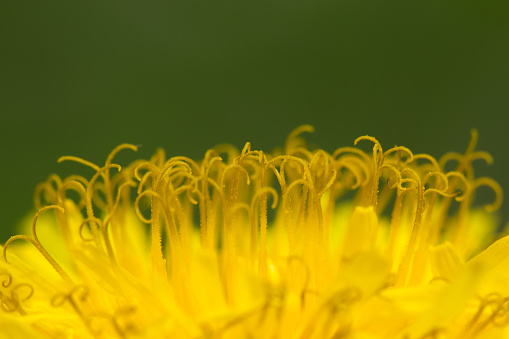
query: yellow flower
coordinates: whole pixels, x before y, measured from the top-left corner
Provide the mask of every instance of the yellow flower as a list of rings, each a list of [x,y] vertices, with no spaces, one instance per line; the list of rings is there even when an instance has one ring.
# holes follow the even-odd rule
[[[374,145],[370,153],[355,147],[342,147],[330,154],[323,150],[309,150],[300,135],[313,129],[306,124],[290,134],[283,149],[270,153],[254,150],[248,142],[241,151],[227,144],[208,150],[201,162],[181,156],[168,158],[161,149],[149,160],[138,160],[122,168],[113,161],[119,150],[137,150],[134,145],[122,144],[112,151],[102,167],[77,157],[65,156],[58,161],[76,161],[93,169],[91,178],[75,175],[62,179],[54,174],[36,188],[35,203],[38,210],[25,235],[12,236],[2,248],[4,260],[0,261],[0,338],[393,338],[408,339],[441,338],[509,338],[509,237],[494,242],[496,221],[490,213],[501,205],[502,193],[498,184],[490,178],[475,178],[472,164],[477,158],[492,162],[489,154],[475,150],[477,135],[475,131],[465,154],[448,153],[438,161],[426,154],[415,154],[400,145],[385,151],[375,138],[363,135],[354,142]],[[484,184],[495,191],[494,203],[479,211],[471,207],[476,189]],[[454,172],[443,169],[455,165]]]

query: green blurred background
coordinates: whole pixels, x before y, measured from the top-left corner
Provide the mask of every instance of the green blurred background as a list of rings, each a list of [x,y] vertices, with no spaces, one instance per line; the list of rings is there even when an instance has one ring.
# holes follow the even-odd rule
[[[0,241],[6,240],[18,220],[31,210],[33,187],[52,173],[67,174],[76,169],[90,177],[91,171],[67,163],[56,164],[60,155],[77,155],[101,164],[114,146],[125,141],[142,145],[139,156],[148,157],[158,145],[164,147],[169,155],[201,156],[210,146],[228,141],[240,147],[249,140],[255,148],[271,149],[283,143],[288,132],[302,123],[314,124],[316,131],[308,140],[330,151],[339,146],[350,145],[357,136],[368,134],[378,137],[383,146],[404,145],[416,152],[425,152],[438,156],[450,150],[464,152],[472,126],[480,132],[479,149],[490,151],[496,160],[491,167],[479,163],[479,173],[495,178],[509,191],[509,153],[507,146],[509,103],[509,17],[507,1],[374,1],[352,0],[320,1],[193,1],[3,1],[0,7],[0,133],[1,163],[0,208],[1,220]],[[127,151],[121,158],[121,164],[135,158]],[[509,218],[507,201],[503,207],[503,222]],[[487,189],[482,199],[489,199],[491,194]]]

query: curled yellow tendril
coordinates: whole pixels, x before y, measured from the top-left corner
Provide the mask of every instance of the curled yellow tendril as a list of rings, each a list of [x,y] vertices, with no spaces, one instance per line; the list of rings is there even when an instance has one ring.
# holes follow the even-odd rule
[[[386,302],[393,301],[382,292],[385,288],[399,288],[442,280],[454,285],[454,280],[436,277],[430,282],[425,272],[420,276],[420,262],[426,259],[429,246],[454,237],[454,230],[461,227],[477,189],[484,185],[494,190],[494,201],[484,207],[490,211],[499,208],[502,200],[501,186],[489,178],[474,178],[472,162],[477,159],[492,160],[488,153],[475,151],[477,136],[475,132],[465,154],[448,153],[438,161],[427,154],[414,154],[405,146],[396,146],[384,152],[379,141],[371,136],[361,136],[353,142],[368,141],[373,143],[372,153],[353,147],[341,147],[330,154],[322,150],[309,150],[300,134],[313,131],[307,124],[292,131],[285,144],[285,153],[280,150],[270,153],[255,149],[248,141],[240,151],[232,145],[221,145],[207,151],[201,162],[180,155],[169,159],[161,149],[149,161],[139,160],[123,167],[112,163],[116,154],[123,149],[137,150],[135,145],[121,144],[109,154],[103,168],[78,157],[61,157],[58,161],[75,161],[95,170],[92,177],[71,176],[64,179],[54,175],[37,187],[34,200],[40,208],[32,226],[32,236],[21,235],[8,239],[2,256],[7,263],[6,251],[13,241],[21,239],[31,243],[65,280],[72,281],[43,247],[37,236],[35,223],[38,216],[49,209],[55,209],[62,230],[78,231],[79,238],[63,235],[72,255],[95,246],[111,257],[112,276],[124,279],[124,271],[134,276],[138,261],[126,265],[127,252],[121,247],[128,238],[122,233],[129,223],[128,213],[132,207],[139,220],[151,226],[151,248],[152,270],[148,274],[158,296],[169,290],[179,317],[198,317],[205,336],[218,336],[235,328],[237,335],[258,327],[286,321],[284,312],[296,296],[301,299],[295,310],[306,321],[299,328],[298,337],[346,337],[354,334],[351,319],[356,304],[374,297]],[[359,289],[346,285],[335,291],[325,289],[345,263],[327,272],[334,264],[334,251],[341,252],[341,245],[336,244],[336,211],[343,207],[337,203],[343,194],[355,194],[352,206],[374,206],[375,227],[385,232],[384,208],[394,200],[387,249],[393,280],[381,283],[374,293],[363,295]],[[258,304],[217,320],[200,319],[200,303],[193,294],[195,268],[193,236],[198,208],[201,247],[217,259],[219,279],[227,308],[236,308],[236,279],[244,262],[262,280],[265,295]],[[51,305],[71,308],[81,319],[92,335],[99,333],[96,325],[105,326],[113,336],[128,337],[144,325],[147,301],[140,299],[133,303],[116,294],[110,310],[100,311],[97,307],[95,290],[91,290],[89,299],[87,287],[70,284],[71,291],[52,296]],[[506,326],[509,322],[509,297],[494,295],[480,298],[479,310],[472,309],[473,316],[466,326],[465,338],[489,326]],[[0,304],[5,312],[31,313],[24,303],[35,292],[28,287],[16,287],[11,273],[0,273]],[[279,237],[279,230],[287,230],[287,245],[271,247],[271,231]],[[441,336],[443,329],[429,328],[416,335],[421,338],[435,338]],[[452,219],[448,209],[453,197],[459,202],[459,211]],[[451,160],[458,163],[456,170],[444,173],[444,168]],[[267,336],[284,337],[280,326]],[[268,207],[278,208],[272,222]],[[439,218],[432,214],[434,204],[440,208]],[[133,205],[131,194],[137,193]],[[405,338],[404,329],[398,336]]]
[[[0,272],[0,277],[4,276],[7,278],[3,281],[2,282],[2,286],[5,288],[9,287],[11,285],[12,281],[12,275],[7,272],[2,272],[1,274]]]
[[[314,132],[314,127],[310,125],[303,125],[293,130],[289,135],[286,140],[284,148],[285,149],[285,153],[290,155],[294,152],[296,147],[300,146],[301,142],[302,139],[298,138],[299,135],[305,132],[312,133]]]
[[[482,177],[474,180],[471,185],[471,189],[474,190],[481,186],[486,186],[492,189],[495,194],[495,198],[493,203],[485,205],[486,212],[491,212],[495,211],[499,209],[502,203],[503,196],[503,192],[501,186],[494,180],[490,178],[486,177]]]
[[[39,240],[37,236],[36,229],[36,223],[39,215],[45,211],[52,209],[56,209],[63,213],[65,212],[63,208],[57,205],[52,205],[41,208],[36,214],[33,221],[32,225],[32,229],[33,239],[25,235],[20,235],[14,236],[8,239],[3,248],[3,257],[4,261],[8,263],[6,253],[8,248],[12,242],[19,239],[24,240],[29,242],[36,247],[36,248],[44,257],[55,270],[64,280],[68,282],[72,282],[71,278],[67,274],[42,245]]]

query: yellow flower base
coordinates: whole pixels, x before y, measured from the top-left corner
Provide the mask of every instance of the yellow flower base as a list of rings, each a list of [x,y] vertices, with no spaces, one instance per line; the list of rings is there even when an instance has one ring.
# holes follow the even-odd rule
[[[241,151],[227,144],[208,150],[200,162],[181,156],[167,158],[161,149],[149,160],[138,160],[122,168],[112,161],[119,150],[137,151],[134,145],[122,144],[112,151],[102,167],[77,157],[65,156],[58,161],[76,161],[94,170],[90,179],[76,174],[63,179],[54,174],[36,188],[35,201],[38,211],[24,234],[11,237],[2,248],[4,260],[0,261],[0,338],[353,338],[365,339],[484,338],[509,338],[509,237],[494,242],[496,222],[490,212],[501,206],[502,190],[491,178],[475,178],[472,162],[479,158],[491,163],[491,155],[475,150],[478,135],[475,131],[465,154],[448,153],[438,160],[426,154],[415,154],[400,145],[385,151],[375,138],[363,135],[354,142],[373,148],[368,154],[356,147],[342,147],[331,153],[308,149],[300,134],[313,131],[307,124],[291,133],[283,149],[270,153],[253,149],[249,142]],[[489,185],[495,193],[494,203],[479,211],[471,208],[476,188]],[[453,164],[455,171],[444,171]]]

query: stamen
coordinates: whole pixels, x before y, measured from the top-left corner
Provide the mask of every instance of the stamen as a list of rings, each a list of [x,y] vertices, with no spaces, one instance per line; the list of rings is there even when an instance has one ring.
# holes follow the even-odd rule
[[[27,241],[33,244],[36,248],[44,257],[60,276],[67,282],[72,283],[72,279],[68,275],[46,250],[41,244],[37,236],[36,231],[36,224],[38,216],[43,212],[52,209],[58,209],[61,213],[65,212],[63,208],[57,205],[51,205],[43,208],[38,211],[35,216],[33,222],[32,227],[33,239],[25,235],[20,235],[14,236],[8,239],[3,248],[3,258],[6,263],[9,263],[6,256],[7,249],[13,241],[20,239]]]
[[[301,167],[305,175],[303,177],[308,179],[310,187],[313,187],[312,178],[311,172],[309,166],[309,162],[297,157],[288,155],[281,155],[283,156],[278,156],[266,163],[265,168],[269,168],[272,165],[281,160],[285,160],[294,162],[301,165]]]
[[[138,179],[140,181],[139,185],[138,183],[137,194],[139,194],[142,192],[146,185],[149,179],[155,180],[155,174],[152,172],[148,172],[144,174],[143,177]]]
[[[250,142],[246,142],[246,143],[241,152],[241,157],[245,157],[246,155],[251,153],[251,144]]]
[[[414,156],[412,152],[407,148],[403,146],[396,146],[386,151],[383,155],[384,158],[386,158],[391,154],[395,152],[399,153],[398,154],[397,161],[397,166],[400,167],[409,163],[413,161],[414,160]],[[401,151],[402,151],[407,154],[406,155],[407,158],[404,162],[401,155]]]
[[[463,332],[466,337],[472,338],[476,337],[479,333],[491,323],[493,322],[497,315],[503,308],[505,304],[505,299],[498,293],[491,293],[480,299],[480,305],[477,311],[467,324]],[[491,311],[487,318],[483,318],[483,314],[487,311],[485,310]]]
[[[490,165],[493,161],[493,160],[490,154],[486,152],[478,151],[473,152],[477,144],[478,134],[476,130],[471,130],[471,139],[466,151],[464,155],[457,153],[447,153],[440,159],[439,163],[442,169],[445,168],[446,163],[452,160],[456,160],[458,164],[456,170],[456,171],[460,172],[464,172],[469,181],[472,181],[474,178],[474,172],[472,164],[473,160],[481,159],[485,161]]]
[[[95,171],[99,171],[100,169],[100,167],[89,161],[83,159],[79,157],[73,156],[62,156],[56,161],[59,163],[66,161],[71,161],[79,163],[89,167],[95,170]]]
[[[385,164],[380,167],[380,172],[384,169],[388,169],[397,176],[394,184],[389,186],[390,189],[393,189],[397,187],[401,187],[402,178],[401,177],[401,173],[398,169],[391,165]],[[389,179],[394,179],[391,177],[389,177]]]
[[[301,185],[306,186],[309,190],[311,187],[311,185],[308,180],[304,179],[300,179],[293,181],[288,187],[286,191],[287,191],[287,193],[284,197],[284,201],[283,202],[285,207],[286,205],[288,209],[291,209],[290,200],[289,196],[290,196],[289,192],[293,191],[291,190],[293,189],[299,185]]]
[[[152,215],[150,219],[146,219],[141,212],[139,207],[139,203],[142,198],[146,196],[148,196],[157,197],[160,201],[164,201],[162,197],[156,192],[151,190],[145,190],[137,196],[137,197],[134,204],[135,206],[135,211],[139,219],[144,223],[149,224],[153,223],[153,217]]]
[[[279,172],[274,165],[270,165],[269,168],[272,169],[272,170],[276,177],[279,183],[282,193],[283,197],[286,193],[287,186],[284,172],[284,164],[286,160],[281,161],[280,170]]]
[[[1,293],[0,294],[0,304],[3,311],[7,313],[11,313],[15,312],[20,309],[19,303],[15,299],[7,297],[7,296]]]
[[[270,187],[265,187],[257,190],[251,201],[250,215],[253,219],[251,223],[252,226],[251,231],[250,247],[251,259],[251,263],[254,263],[255,259],[257,240],[258,239],[257,232],[255,213],[256,207],[256,203],[264,196],[269,192],[273,198],[273,202],[271,206],[272,210],[276,208],[278,200],[278,194],[274,188]],[[262,272],[265,270],[267,270],[263,268],[264,263],[266,265],[267,258],[266,241],[267,231],[260,224],[260,236],[259,263],[259,271]]]
[[[207,162],[205,168],[206,166],[204,177],[209,177],[210,169],[211,169],[213,164],[217,162],[219,162],[221,163],[223,159],[220,157],[213,157]]]
[[[471,189],[472,189],[470,184],[463,174],[459,172],[453,171],[452,171],[445,174],[447,179],[449,183],[450,182],[450,178],[456,178],[460,180],[463,184],[464,188],[462,194],[458,196],[454,197],[456,201],[461,201],[465,200],[465,198],[471,194]]]
[[[137,328],[134,323],[130,322],[126,323],[125,321],[121,322],[120,319],[123,317],[127,317],[136,314],[137,310],[134,306],[129,307],[125,307],[117,309],[111,317],[111,321],[113,326],[116,331],[122,338],[126,338],[128,334],[137,334],[138,332]]]
[[[380,167],[380,177],[384,169],[388,170],[393,174],[395,174],[395,178],[389,175],[387,177],[387,184],[386,186],[379,195],[378,199],[378,203],[376,207],[376,210],[378,214],[382,213],[386,206],[389,202],[389,200],[392,195],[392,190],[397,187],[401,187],[401,182],[402,180],[400,171],[394,166],[387,164],[385,164]],[[395,181],[391,185],[391,180]]]
[[[218,156],[222,154],[227,154],[229,159],[225,162],[228,163],[232,163],[233,159],[237,158],[239,154],[239,153],[238,149],[234,146],[230,144],[220,144],[213,147],[215,148],[206,152],[205,159],[212,155],[208,152],[215,152],[214,156],[220,157]],[[246,147],[249,144],[249,148],[250,147],[249,143],[246,143]]]
[[[107,191],[104,183],[96,182],[95,185],[94,189],[94,193],[92,196],[92,200],[93,204],[95,204],[99,210],[102,210],[107,211],[108,209],[108,201],[104,201],[102,197],[106,197],[106,200],[109,200]]]
[[[201,169],[195,161],[187,157],[183,156],[178,156],[177,157],[173,157],[167,161],[169,162],[180,161],[189,163],[191,166],[196,172],[196,174],[194,175],[200,176],[201,174]]]
[[[87,328],[90,333],[94,335],[94,336],[98,334],[97,331],[92,328],[90,319],[84,312],[79,302],[83,303],[87,300],[88,296],[88,291],[87,286],[77,285],[67,294],[63,293],[55,295],[51,300],[51,305],[54,307],[59,307],[63,306],[67,302],[68,302]]]
[[[380,173],[380,169],[383,164],[384,159],[384,155],[383,150],[378,140],[370,136],[362,136],[358,138],[353,142],[355,146],[359,141],[366,140],[370,141],[374,143],[373,152],[372,163],[373,165],[372,183],[370,203],[371,205],[376,207],[377,203],[378,196],[378,192]]]
[[[33,197],[34,204],[37,209],[43,208],[42,198],[43,193],[44,195],[44,199],[51,204],[56,203],[57,192],[62,185],[62,181],[60,177],[54,174],[51,174],[46,181],[41,183],[36,186]]]
[[[501,186],[494,180],[490,178],[486,177],[482,177],[474,180],[472,184],[472,191],[475,191],[478,187],[483,186],[488,186],[494,191],[495,195],[495,199],[493,203],[485,205],[484,207],[487,212],[491,212],[495,211],[499,209],[502,203],[503,197],[503,192]]]
[[[333,152],[332,157],[337,160],[338,156],[345,153],[351,153],[359,156],[363,160],[367,163],[371,162],[372,160],[365,152],[357,148],[353,147],[342,147],[337,149]]]
[[[0,276],[4,276],[7,278],[3,281],[2,282],[2,286],[5,288],[9,287],[12,282],[12,277],[9,273],[5,272],[1,273],[0,272]]]
[[[233,274],[235,267],[236,258],[236,254],[234,239],[233,226],[231,220],[231,214],[229,210],[229,206],[226,200],[226,198],[223,190],[216,182],[210,178],[207,178],[208,183],[212,185],[216,190],[218,192],[220,201],[221,201],[224,226],[223,238],[225,245],[225,254],[226,268],[225,277],[226,297],[229,304],[233,304]]]
[[[121,169],[121,165],[111,164],[103,167],[98,170],[94,175],[90,181],[86,191],[86,209],[88,217],[91,218],[91,227],[97,247],[102,248],[101,238],[97,226],[93,223],[94,213],[92,203],[92,198],[94,190],[94,185],[96,181],[101,175],[107,171],[112,168],[116,168],[120,173]]]
[[[231,170],[233,169],[237,169],[241,171],[240,172],[244,173],[246,177],[246,184],[249,185],[250,185],[250,180],[248,172],[245,169],[245,168],[239,165],[231,164],[233,165],[229,165],[223,170],[221,178],[221,187],[225,188],[225,181],[226,173]]]
[[[136,152],[137,150],[138,152],[138,147],[134,145],[125,143],[114,148],[110,153],[107,158],[105,165],[106,166],[110,165],[112,163],[113,159],[116,155],[116,154],[122,150],[129,149]]]
[[[354,181],[350,188],[355,189],[361,186],[361,184],[367,181],[363,178],[362,174],[360,174],[358,170],[354,165],[347,162],[342,163],[344,162],[337,161],[334,165],[336,168],[336,172],[341,174],[341,170],[344,168],[348,169],[354,177]],[[369,177],[367,175],[363,177],[365,178]]]
[[[433,170],[431,171],[440,171],[441,167],[435,158],[430,155],[422,153],[423,154],[417,154],[413,156],[413,160],[418,160],[422,159],[427,160],[431,163]],[[409,164],[412,161],[407,160],[405,163],[405,166]]]
[[[293,130],[288,136],[285,143],[284,148],[286,154],[291,154],[294,152],[291,150],[299,146],[301,142],[301,139],[297,137],[304,132],[313,133],[314,131],[314,127],[310,125],[303,125]]]
[[[170,161],[165,164],[165,165],[161,171],[158,175],[155,182],[155,186],[154,189],[158,189],[160,184],[162,183],[165,176],[168,176],[175,172],[171,172],[174,168],[175,167],[179,167],[176,169],[177,171],[181,171],[184,169],[188,171],[189,173],[193,173],[191,168],[186,162],[180,161]],[[180,167],[181,165],[183,168]]]
[[[161,203],[165,203],[163,199],[157,192],[150,190],[145,190],[137,196],[134,206],[136,214],[141,221],[147,224],[151,224],[151,255],[153,270],[158,273],[162,277],[166,277],[166,273],[165,260],[163,259],[162,248],[161,228],[158,221],[158,215],[159,211],[154,198],[158,199]],[[151,219],[146,219],[141,213],[139,207],[139,201],[145,196],[152,196],[151,211]]]
[[[475,151],[478,134],[475,130],[465,154],[448,153],[438,161],[428,154],[414,154],[405,146],[396,146],[384,152],[379,141],[371,136],[361,136],[353,142],[370,141],[373,148],[367,153],[355,147],[340,147],[331,154],[323,150],[309,150],[301,133],[314,131],[310,125],[303,125],[291,132],[282,148],[268,154],[247,142],[241,150],[226,143],[207,150],[201,162],[180,155],[169,159],[161,149],[149,161],[138,160],[123,168],[111,162],[123,149],[138,150],[135,145],[121,144],[109,154],[103,168],[78,157],[62,156],[59,161],[74,161],[96,170],[91,179],[75,175],[62,179],[54,174],[36,188],[34,202],[39,208],[32,225],[32,235],[12,236],[3,247],[3,257],[7,263],[7,248],[20,239],[33,245],[64,280],[64,293],[49,296],[54,307],[64,306],[74,310],[70,332],[93,336],[127,337],[153,333],[136,331],[152,324],[165,335],[199,336],[212,337],[245,337],[257,330],[266,337],[325,338],[373,334],[377,324],[363,332],[362,326],[377,314],[373,308],[389,306],[381,318],[402,317],[381,336],[435,338],[449,335],[470,338],[478,334],[486,336],[493,327],[509,325],[509,298],[501,294],[481,298],[478,312],[472,303],[474,290],[453,294],[444,305],[461,302],[446,319],[423,323],[417,317],[421,310],[408,310],[398,303],[408,286],[423,287],[410,292],[435,298],[456,288],[456,279],[475,289],[461,273],[475,274],[463,262],[477,246],[466,231],[470,224],[468,217],[476,188],[488,185],[494,192],[494,202],[485,206],[488,212],[500,207],[502,196],[501,186],[490,178],[475,179],[473,162],[479,158],[489,163],[493,160],[487,152]],[[28,315],[26,322],[36,321],[46,292],[52,290],[51,279],[35,286],[14,284],[27,273],[21,266],[13,271],[5,265],[5,272],[0,270],[0,310]],[[68,258],[87,287],[77,286],[41,244],[36,232],[36,221],[41,212],[56,208],[57,220],[69,252]],[[145,240],[139,221],[150,225],[150,260],[132,257],[143,253],[146,244],[131,243],[136,235]],[[356,258],[380,249],[385,259],[381,278],[365,286],[380,263],[371,256],[358,263]],[[198,204],[201,250],[197,252],[195,244],[197,210]],[[50,316],[47,324],[39,327],[48,336],[56,336]],[[458,330],[435,327],[443,320],[462,327]],[[338,199],[354,189],[352,201],[339,205]],[[393,200],[394,204],[390,222],[383,211]],[[454,197],[459,203],[457,214],[448,213]],[[486,265],[496,264],[503,255],[497,252],[493,260],[487,257]],[[93,268],[94,252],[98,261],[106,255],[110,259]],[[445,173],[444,166],[457,161],[455,171]],[[276,210],[274,221],[268,218],[268,204]],[[131,198],[135,177],[138,184],[134,205]],[[481,291],[498,286],[498,280],[481,287]],[[10,261],[16,264],[19,260],[11,246]],[[22,304],[36,292],[37,300]],[[434,246],[448,239],[452,244]],[[133,207],[138,220],[131,220]],[[447,284],[427,285],[442,280]],[[78,260],[84,255],[91,261]],[[84,324],[75,323],[78,316]],[[87,272],[100,280],[86,276]]]
[[[16,285],[11,292],[14,299],[15,297],[15,299],[23,302],[26,301],[32,297],[34,293],[34,288],[30,284],[24,283],[23,283]],[[28,292],[24,297],[20,298],[17,291],[23,288],[27,288],[28,290]]]
[[[157,148],[155,154],[151,157],[150,162],[151,163],[153,163],[157,168],[161,168],[165,162],[166,156],[164,149],[160,148]]]
[[[302,158],[306,160],[307,161],[311,161],[311,160],[313,157],[313,153],[306,148],[304,147],[294,147],[292,151],[287,154],[298,157],[298,155],[302,155]]]
[[[65,196],[65,192],[70,189],[78,193],[80,197],[80,201],[77,205],[78,209],[86,206],[86,190],[82,183],[76,180],[72,179],[66,178],[65,182],[61,186],[58,193],[58,202],[60,206],[63,206],[66,199]],[[88,185],[88,182],[85,184]]]
[[[471,161],[478,160],[478,159],[483,160],[489,165],[492,165],[494,161],[492,156],[488,152],[480,151],[475,151],[477,152],[473,152],[470,156]]]
[[[448,189],[448,181],[447,177],[444,173],[436,171],[433,172],[430,172],[426,174],[422,180],[422,185],[425,186],[430,178],[437,177],[441,179],[445,186],[446,187],[439,189],[445,191]],[[429,190],[430,188],[426,189]],[[435,189],[437,188],[432,188]]]
[[[157,167],[154,163],[148,162],[144,162],[135,167],[134,173],[135,177],[138,181],[142,181],[142,177],[140,175],[140,171],[144,169],[145,169],[155,177],[159,175],[160,171],[159,167]]]
[[[372,142],[375,144],[375,148],[383,154],[382,148],[381,145],[377,139],[373,137],[367,135],[365,136],[358,137],[354,142],[354,145],[357,145],[358,142],[362,140],[367,140]]]
[[[509,323],[509,297],[507,297],[502,299],[499,307],[498,310],[493,313],[492,317],[490,317],[490,320],[494,326],[499,327],[499,328],[507,326]]]
[[[330,188],[334,183],[336,179],[337,174],[336,170],[332,169],[330,172],[330,173],[326,180],[323,188],[318,192],[317,196],[318,200],[326,191],[330,189]]]
[[[463,159],[464,159],[464,155],[454,152],[447,152],[449,153],[445,153],[439,160],[439,165],[441,169],[445,169],[446,164],[451,161],[455,161],[459,163],[459,164],[462,163]]]
[[[102,229],[103,225],[102,220],[94,217],[95,218],[88,218],[84,220],[83,220],[78,229],[79,230],[78,232],[81,239],[86,242],[95,241],[94,235],[93,234],[91,238],[86,238],[83,233],[84,226],[91,223],[92,221],[95,223],[99,224],[99,225]]]
[[[478,141],[478,131],[475,129],[471,129],[470,133],[471,137],[470,141],[468,145],[465,153],[468,154],[473,153],[475,148],[476,148]]]

